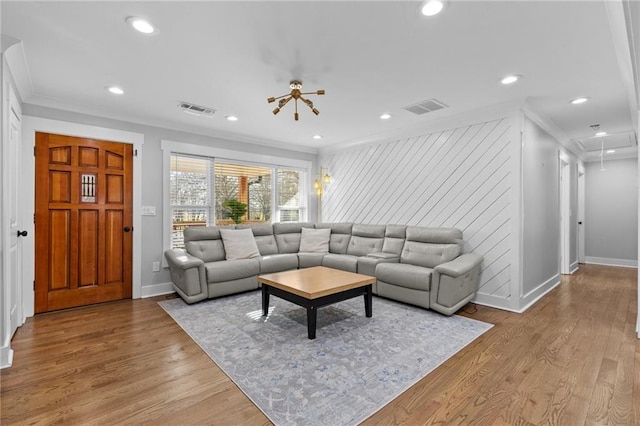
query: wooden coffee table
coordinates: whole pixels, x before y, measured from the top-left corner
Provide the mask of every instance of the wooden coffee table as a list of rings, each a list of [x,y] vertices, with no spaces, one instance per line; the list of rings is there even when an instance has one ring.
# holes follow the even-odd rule
[[[376,281],[375,277],[319,266],[308,268],[288,271],[258,276],[258,280],[262,285],[262,308],[264,317],[268,315],[269,301],[269,296],[273,295],[303,307],[307,308],[307,317],[308,339],[315,339],[316,333],[317,308],[362,295],[364,296],[365,310],[366,317],[372,317],[372,284]]]

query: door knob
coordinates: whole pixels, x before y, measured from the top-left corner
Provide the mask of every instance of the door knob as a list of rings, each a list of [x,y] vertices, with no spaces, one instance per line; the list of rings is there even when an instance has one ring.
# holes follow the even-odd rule
[[[128,227],[124,227],[124,232],[129,232],[133,229],[132,228],[127,226]]]
[[[17,231],[17,237],[26,237],[28,233],[25,229],[24,231]]]

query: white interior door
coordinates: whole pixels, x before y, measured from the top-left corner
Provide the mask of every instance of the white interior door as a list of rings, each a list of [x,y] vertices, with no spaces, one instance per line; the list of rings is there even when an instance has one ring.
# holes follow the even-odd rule
[[[21,229],[21,217],[19,194],[21,172],[20,168],[21,160],[21,110],[14,92],[10,88],[9,146],[9,164],[6,165],[9,170],[9,175],[6,189],[10,197],[9,228],[8,234],[9,246],[9,255],[8,270],[10,270],[10,279],[8,283],[10,288],[10,320],[11,324],[10,335],[12,336],[18,326],[22,324],[22,299],[21,295],[22,271],[22,245],[19,238],[25,236],[26,232]]]
[[[578,237],[577,245],[578,251],[578,262],[583,264],[585,261],[585,223],[584,219],[585,205],[585,172],[584,168],[578,167],[578,231]]]
[[[560,274],[570,274],[570,216],[570,169],[568,159],[561,157],[560,160],[560,215],[560,241]]]
[[[23,323],[22,304],[22,250],[21,237],[25,236],[21,228],[21,216],[19,195],[22,133],[21,128],[21,109],[16,96],[11,86],[8,83],[5,87],[7,95],[6,102],[7,127],[2,148],[3,186],[2,200],[4,213],[2,222],[4,238],[3,245],[4,280],[3,293],[3,314],[4,312],[2,335],[3,339],[2,346],[4,350],[2,364],[6,366],[11,363],[10,341],[18,326]]]

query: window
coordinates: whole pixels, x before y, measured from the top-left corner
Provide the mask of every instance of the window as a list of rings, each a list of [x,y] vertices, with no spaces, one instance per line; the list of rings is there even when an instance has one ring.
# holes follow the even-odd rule
[[[215,163],[215,179],[216,213],[217,224],[230,224],[243,222],[256,223],[266,222],[270,223],[272,215],[272,200],[273,196],[271,182],[272,168],[224,162]]]
[[[165,248],[184,248],[183,232],[186,227],[193,226],[232,225],[236,223],[250,223],[295,222],[307,220],[307,204],[306,178],[311,166],[310,162],[284,159],[285,166],[279,166],[262,162],[241,161],[240,158],[260,157],[261,160],[284,160],[271,157],[225,151],[224,154],[235,153],[235,158],[225,158],[199,154],[203,151],[216,155],[220,150],[197,147],[163,140],[162,145],[164,152],[166,169],[165,178],[169,189],[165,195],[165,203],[166,207],[165,224],[168,231],[165,235]]]
[[[304,201],[303,192],[305,187],[304,182],[303,175],[300,171],[292,170],[279,169],[277,174],[278,200],[279,222],[295,222],[302,221],[303,199]]]
[[[171,247],[176,248],[184,247],[183,238],[183,230],[188,226],[206,226],[211,224],[213,220],[212,202],[214,198],[211,189],[211,160],[207,158],[199,158],[175,154],[171,156],[170,169],[170,187],[169,192],[171,216]]]

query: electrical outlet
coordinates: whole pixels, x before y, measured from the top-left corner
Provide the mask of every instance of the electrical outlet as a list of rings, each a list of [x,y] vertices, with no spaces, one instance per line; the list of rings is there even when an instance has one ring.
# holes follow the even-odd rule
[[[156,261],[152,263],[152,271],[154,272],[158,272],[160,269],[160,262]]]

